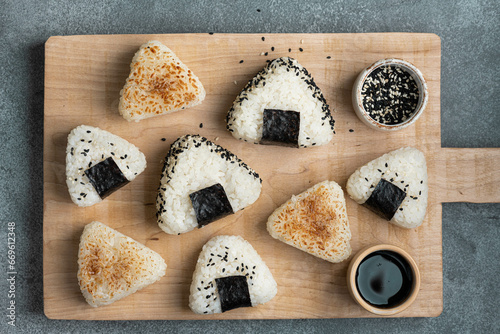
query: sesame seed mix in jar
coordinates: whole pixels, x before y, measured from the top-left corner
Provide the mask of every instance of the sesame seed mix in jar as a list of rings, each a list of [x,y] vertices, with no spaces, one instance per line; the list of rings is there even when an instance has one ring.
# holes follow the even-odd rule
[[[419,89],[415,80],[411,74],[400,66],[386,65],[377,68],[368,75],[362,86],[361,95],[363,107],[371,118],[380,123],[384,124],[393,125],[402,123],[409,119],[416,110],[419,100]]]

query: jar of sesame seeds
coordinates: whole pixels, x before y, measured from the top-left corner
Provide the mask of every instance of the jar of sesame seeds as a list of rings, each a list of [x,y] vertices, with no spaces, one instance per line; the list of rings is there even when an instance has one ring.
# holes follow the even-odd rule
[[[356,79],[353,87],[352,96],[353,107],[360,120],[373,129],[384,131],[393,131],[403,129],[416,122],[425,109],[428,99],[427,85],[421,72],[412,64],[404,60],[391,58],[379,60],[362,71]]]

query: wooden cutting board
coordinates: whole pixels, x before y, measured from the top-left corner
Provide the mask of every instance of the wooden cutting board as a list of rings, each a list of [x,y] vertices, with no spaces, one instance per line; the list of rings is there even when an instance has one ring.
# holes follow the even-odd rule
[[[45,313],[51,319],[256,319],[374,317],[356,304],[348,294],[345,277],[348,263],[332,264],[304,253],[271,238],[266,231],[266,220],[274,209],[292,196],[323,180],[334,180],[344,187],[350,174],[363,164],[385,153],[403,146],[414,146],[424,152],[427,160],[429,179],[429,202],[425,221],[419,228],[407,230],[389,224],[347,197],[347,208],[352,234],[353,254],[364,246],[381,243],[391,243],[406,249],[418,262],[422,278],[421,290],[415,303],[397,317],[423,317],[440,315],[443,306],[442,247],[442,201],[496,202],[500,200],[499,149],[442,149],[440,131],[440,73],[441,45],[439,37],[433,34],[375,33],[371,34],[212,34],[135,35],[81,36],[52,37],[46,42],[45,71],[44,179],[44,291]],[[171,143],[178,137],[187,133],[200,134],[232,151],[261,175],[263,186],[260,198],[250,207],[204,228],[178,236],[167,235],[160,230],[155,219],[155,201],[162,163]],[[293,56],[310,71],[333,109],[336,134],[332,142],[324,147],[297,149],[249,144],[234,139],[225,129],[225,115],[238,92],[269,60],[281,56]],[[237,309],[218,315],[202,316],[192,313],[188,306],[189,288],[197,257],[204,243],[214,236],[223,234],[240,235],[249,241],[269,266],[278,284],[278,293],[272,301],[254,308]],[[158,282],[116,303],[96,309],[89,306],[81,295],[76,277],[78,244],[84,226],[94,220],[100,221],[137,240],[161,254],[168,264],[167,274]],[[127,123],[118,113],[119,93],[129,73],[129,65],[134,54],[142,43],[155,38],[168,46],[199,76],[207,91],[206,100],[196,108],[135,123]],[[65,151],[68,133],[79,124],[97,126],[123,137],[139,147],[146,154],[148,167],[137,179],[96,206],[81,209],[71,202],[65,182]],[[368,128],[357,119],[351,105],[351,88],[358,72],[375,61],[387,57],[401,58],[416,64],[427,80],[430,96],[426,111],[415,125],[396,133],[379,133]]]

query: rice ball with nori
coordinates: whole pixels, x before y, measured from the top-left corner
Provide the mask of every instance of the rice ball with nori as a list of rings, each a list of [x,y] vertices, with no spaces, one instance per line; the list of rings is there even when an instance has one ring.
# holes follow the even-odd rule
[[[235,138],[258,144],[270,144],[294,147],[306,147],[324,145],[332,140],[334,132],[334,121],[331,115],[329,107],[321,91],[315,83],[310,73],[294,59],[287,57],[282,57],[272,61],[249,82],[236,98],[226,117],[227,128]]]
[[[225,216],[236,212],[254,203],[260,195],[262,181],[257,173],[231,152],[199,135],[186,135],[177,139],[171,146],[165,160],[156,202],[158,223],[160,228],[168,234],[178,234],[188,232],[197,227],[202,227]]]
[[[211,239],[204,245],[197,261],[190,290],[189,305],[193,312],[200,314],[209,314],[225,312],[235,308],[255,306],[269,302],[277,293],[277,285],[269,269],[250,243],[239,236],[220,235]]]
[[[66,181],[71,198],[74,203],[83,207],[90,206],[100,202],[112,193],[136,178],[146,167],[146,160],[144,154],[135,146],[124,139],[99,128],[86,125],[82,125],[73,129],[69,134],[66,152]]]
[[[268,219],[267,229],[272,237],[308,253],[333,263],[341,262],[349,257],[352,250],[350,244],[351,234],[343,191],[335,181],[324,181],[317,184],[298,195],[294,196],[274,211]]]
[[[163,258],[157,253],[142,244],[99,222],[95,221],[85,226],[81,237],[78,256],[78,282],[82,293],[86,300],[91,306],[96,307],[110,304],[131,294],[157,281],[165,275],[167,266]]]
[[[350,197],[358,203],[363,205],[383,218],[398,226],[406,228],[414,228],[421,225],[425,217],[428,195],[428,186],[426,160],[424,154],[416,148],[406,147],[388,153],[376,159],[357,169],[348,179],[346,188]]]

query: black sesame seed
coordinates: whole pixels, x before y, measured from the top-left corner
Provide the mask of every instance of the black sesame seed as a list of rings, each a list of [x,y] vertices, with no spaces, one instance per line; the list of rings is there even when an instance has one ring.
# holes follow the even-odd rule
[[[199,126],[199,128],[203,128],[203,123],[200,123]]]
[[[390,66],[382,66],[376,69],[369,74],[363,83],[362,92],[363,107],[367,111],[371,118],[383,124],[398,124],[403,122],[410,118],[416,108],[419,97],[419,89],[413,77],[407,72],[399,67]]]
[[[240,64],[244,62],[244,60],[240,60],[239,62]]]
[[[162,141],[166,141],[166,138],[161,138]]]
[[[291,52],[291,48],[290,49],[289,47],[288,52]]]
[[[299,51],[302,52],[303,52],[303,48],[299,48]]]
[[[271,46],[271,51],[274,51],[275,50],[274,45],[272,48]]]
[[[262,41],[265,41],[265,37],[262,37]]]
[[[331,56],[328,56],[325,58],[330,59],[331,59]]]
[[[353,129],[349,129],[349,133],[350,131],[351,133],[355,131]]]

